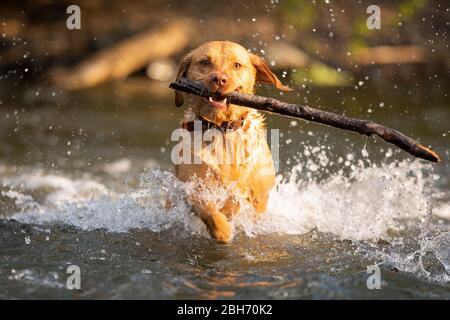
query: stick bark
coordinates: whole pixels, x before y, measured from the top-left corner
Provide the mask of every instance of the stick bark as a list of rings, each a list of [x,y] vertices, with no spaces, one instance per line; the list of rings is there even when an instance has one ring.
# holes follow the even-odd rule
[[[300,105],[285,103],[272,98],[255,95],[233,92],[223,95],[216,93],[212,93],[204,86],[200,83],[191,81],[185,78],[181,78],[178,82],[171,83],[170,88],[180,91],[204,97],[211,96],[216,99],[221,99],[226,98],[230,103],[269,112],[296,118],[299,118],[327,125],[346,130],[357,132],[366,136],[376,135],[415,156],[433,162],[440,162],[440,158],[438,154],[432,150],[422,145],[413,139],[396,130],[376,123],[372,121],[353,118]]]

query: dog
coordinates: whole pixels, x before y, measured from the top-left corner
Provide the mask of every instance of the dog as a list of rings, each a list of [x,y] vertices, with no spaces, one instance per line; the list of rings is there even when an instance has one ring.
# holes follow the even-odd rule
[[[189,199],[194,211],[206,225],[210,235],[220,243],[228,243],[232,237],[232,227],[229,219],[241,209],[238,198],[247,200],[259,214],[265,212],[270,191],[275,185],[275,171],[271,153],[265,138],[264,117],[256,110],[230,104],[226,100],[218,101],[175,91],[175,105],[181,107],[185,99],[188,106],[181,127],[190,131],[191,136],[195,135],[195,121],[200,124],[198,128],[206,133],[211,129],[221,134],[210,137],[211,143],[202,142],[200,150],[191,147],[192,155],[201,160],[196,163],[183,163],[175,165],[175,176],[180,180],[186,182],[198,178],[201,182],[196,191],[191,194]],[[279,90],[290,91],[290,87],[284,86],[261,57],[251,53],[239,44],[227,41],[211,41],[201,45],[184,56],[180,63],[176,79],[183,77],[195,81],[199,81],[213,92],[224,94],[234,91],[245,93],[254,93],[256,82],[273,84]],[[215,202],[202,196],[202,189],[215,186],[231,187],[226,199],[220,206]],[[217,154],[231,154],[231,161],[217,161]]]

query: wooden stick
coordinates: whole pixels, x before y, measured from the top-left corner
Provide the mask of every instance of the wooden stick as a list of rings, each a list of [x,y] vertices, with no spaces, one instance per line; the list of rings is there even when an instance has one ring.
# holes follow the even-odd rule
[[[181,78],[178,82],[171,83],[169,87],[176,90],[204,97],[212,97],[215,99],[221,99],[226,98],[230,103],[260,110],[279,114],[296,118],[300,118],[346,130],[354,131],[368,136],[377,135],[386,141],[393,144],[415,156],[433,162],[440,162],[440,158],[437,153],[398,131],[384,126],[368,120],[357,119],[300,105],[285,103],[275,99],[261,96],[234,92],[223,95],[219,93],[212,93],[201,83],[191,81],[185,78]]]

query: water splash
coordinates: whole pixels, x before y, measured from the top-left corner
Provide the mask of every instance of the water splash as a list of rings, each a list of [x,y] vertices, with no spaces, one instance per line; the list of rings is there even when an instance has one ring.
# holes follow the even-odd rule
[[[251,223],[247,223],[244,218],[239,218],[239,224],[248,235],[271,232],[294,234],[304,233],[315,228],[323,232],[331,233],[343,239],[372,239],[387,238],[390,231],[397,231],[405,228],[407,223],[414,221],[421,221],[430,212],[429,193],[430,178],[428,172],[429,166],[418,161],[412,162],[405,161],[366,167],[362,166],[355,166],[348,176],[336,174],[323,181],[300,178],[305,168],[301,166],[295,167],[288,179],[280,181],[276,189],[272,192],[267,214]]]
[[[116,193],[106,189],[106,187],[91,180],[70,180],[67,176],[43,175],[40,171],[34,174],[26,174],[12,178],[3,179],[2,184],[21,191],[11,190],[2,193],[3,196],[14,200],[15,204],[20,206],[20,210],[9,217],[21,222],[40,225],[56,223],[74,226],[85,230],[104,229],[111,232],[126,232],[132,229],[146,229],[156,232],[165,230],[175,224],[181,224],[192,233],[201,233],[204,228],[197,217],[193,215],[186,200],[186,191],[182,184],[169,172],[156,170],[141,175],[141,188],[124,193]],[[39,201],[34,199],[31,195],[36,188],[47,189],[46,196]]]
[[[360,250],[366,250],[371,258],[406,272],[411,272],[435,281],[448,282],[450,268],[448,204],[442,203],[432,205],[433,176],[431,166],[421,161],[394,161],[377,165],[367,162],[346,165],[347,171],[338,170],[324,179],[315,174],[324,168],[330,170],[331,162],[317,156],[318,163],[309,162],[298,164],[283,178],[279,175],[277,187],[272,191],[266,214],[259,216],[242,200],[242,212],[231,220],[236,234],[241,232],[250,237],[272,233],[298,235],[314,230],[332,235],[338,239],[349,239],[360,243]],[[151,170],[141,175],[138,188],[122,192],[108,189],[104,184],[88,178],[78,179],[38,171],[0,178],[4,189],[0,196],[1,201],[11,200],[15,209],[5,215],[10,218],[26,223],[39,225],[64,224],[87,230],[102,229],[112,232],[127,232],[133,229],[144,229],[157,233],[175,226],[182,226],[186,236],[193,235],[209,237],[204,224],[193,213],[187,199],[194,189],[195,183],[181,183],[169,171]],[[226,197],[226,190],[216,187],[203,195],[220,204]],[[380,249],[377,243],[381,238],[391,242],[391,250]],[[411,237],[415,242],[413,246],[403,241]],[[439,219],[440,224],[433,223],[432,219]],[[414,237],[407,236],[415,229]]]
[[[431,214],[430,195],[430,166],[419,161],[396,161],[389,164],[354,167],[348,175],[337,173],[324,180],[306,179],[303,173],[307,168],[302,165],[294,167],[286,179],[278,178],[278,185],[271,193],[267,213],[257,217],[253,210],[243,202],[242,212],[233,219],[234,226],[249,236],[271,233],[302,234],[316,228],[320,231],[333,234],[341,239],[377,239],[389,237],[389,232],[395,232],[406,229],[408,224],[422,221]],[[179,182],[169,171],[151,170],[141,175],[139,188],[123,193],[117,193],[98,182],[87,179],[71,179],[67,177],[50,174],[46,176],[42,171],[2,179],[2,184],[10,190],[1,192],[3,196],[14,200],[19,209],[11,217],[22,222],[40,224],[60,222],[84,229],[102,228],[115,232],[123,232],[135,228],[146,228],[153,231],[163,230],[175,223],[182,223],[189,232],[202,233],[202,225],[192,213],[186,197],[193,189],[193,184]],[[219,204],[225,199],[226,191],[218,187],[204,195]],[[38,200],[32,196],[40,189],[45,195]]]

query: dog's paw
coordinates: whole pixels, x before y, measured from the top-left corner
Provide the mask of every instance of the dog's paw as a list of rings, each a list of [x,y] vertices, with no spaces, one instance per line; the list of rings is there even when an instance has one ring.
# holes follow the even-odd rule
[[[230,242],[232,238],[232,225],[227,219],[225,215],[219,212],[220,213],[215,213],[211,215],[211,222],[208,227],[209,227],[209,231],[211,235],[217,242],[221,243],[226,244]]]

